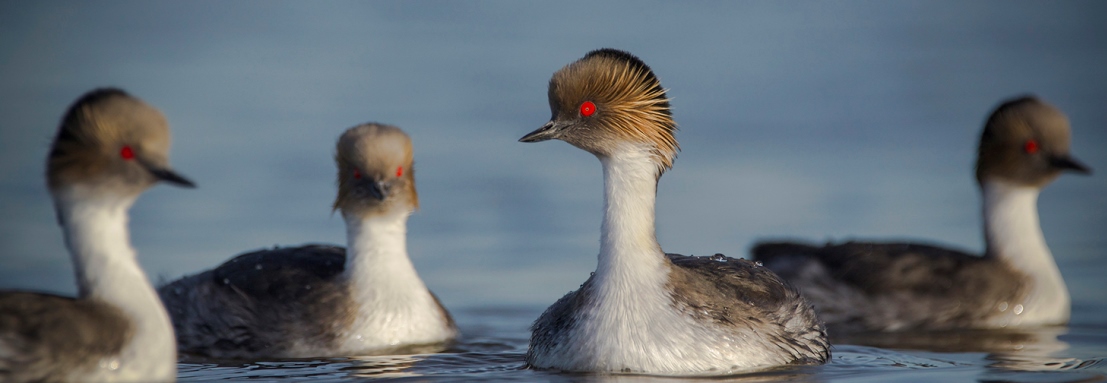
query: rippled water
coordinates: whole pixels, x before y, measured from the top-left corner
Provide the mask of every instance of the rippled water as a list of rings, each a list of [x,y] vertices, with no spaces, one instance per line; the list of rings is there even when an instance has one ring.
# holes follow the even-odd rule
[[[1016,332],[975,331],[886,334],[840,339],[834,348],[832,362],[822,366],[788,367],[748,374],[709,378],[715,380],[761,381],[805,380],[861,382],[955,381],[1075,382],[1104,380],[1107,373],[1107,328],[1075,327]],[[464,336],[450,351],[434,354],[254,361],[217,361],[187,358],[180,364],[180,381],[267,379],[298,381],[344,382],[372,378],[451,381],[476,380],[541,381],[619,380],[634,381],[648,380],[669,381],[683,379],[669,377],[604,375],[525,370],[523,360],[529,334],[527,327],[543,308],[498,307],[454,310]]]
[[[179,375],[184,382],[229,379],[344,381],[366,376],[440,380],[603,380],[623,377],[548,373],[521,369],[529,324],[546,306],[584,281],[595,267],[601,204],[600,168],[594,157],[562,143],[521,144],[515,141],[550,118],[545,89],[552,72],[598,47],[624,48],[646,60],[670,92],[682,153],[658,187],[658,239],[666,252],[743,256],[754,241],[769,238],[839,239],[924,239],[970,250],[981,250],[980,208],[971,168],[982,121],[999,100],[1028,92],[1038,94],[1069,114],[1073,127],[1073,154],[1097,171],[1090,177],[1064,175],[1042,193],[1039,204],[1043,230],[1073,297],[1072,326],[1025,333],[941,333],[883,335],[837,340],[831,364],[737,376],[749,380],[916,381],[1103,381],[1107,351],[1107,297],[1102,276],[1107,268],[1107,73],[1107,1],[690,2],[220,2],[204,1],[0,2],[0,287],[75,293],[73,276],[43,181],[44,157],[61,112],[80,94],[96,86],[118,85],[163,110],[173,129],[172,165],[199,184],[198,190],[154,187],[132,209],[132,237],[142,265],[153,279],[172,278],[210,268],[243,251],[278,245],[344,242],[342,220],[329,213],[334,196],[333,142],[344,129],[365,121],[399,125],[413,137],[421,208],[409,222],[409,250],[422,277],[457,319],[464,337],[452,352],[428,355],[243,362],[184,360]]]

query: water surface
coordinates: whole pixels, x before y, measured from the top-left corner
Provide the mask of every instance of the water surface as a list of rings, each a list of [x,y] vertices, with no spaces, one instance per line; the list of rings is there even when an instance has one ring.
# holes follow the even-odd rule
[[[1107,371],[1106,350],[1107,328],[1071,327],[1011,332],[962,331],[901,334],[894,336],[855,337],[833,347],[833,360],[825,366],[787,367],[766,371],[713,378],[709,380],[740,381],[777,381],[810,380],[851,382],[868,381],[990,381],[1057,382],[1102,381]],[[528,370],[523,363],[531,320],[540,313],[541,307],[486,307],[454,311],[464,336],[458,344],[445,353],[413,355],[254,361],[219,361],[186,357],[180,366],[181,381],[266,379],[345,382],[373,378],[396,378],[423,381],[494,380],[519,381],[643,381],[682,381],[688,378],[568,373]]]

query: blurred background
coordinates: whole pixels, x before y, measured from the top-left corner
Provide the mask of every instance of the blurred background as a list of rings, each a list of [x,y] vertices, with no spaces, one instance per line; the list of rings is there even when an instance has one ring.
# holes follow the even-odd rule
[[[342,218],[329,209],[335,195],[334,142],[344,129],[370,120],[397,125],[413,136],[421,209],[409,220],[409,251],[422,277],[448,307],[545,306],[583,282],[595,267],[602,202],[601,168],[593,156],[559,141],[525,145],[515,140],[549,120],[546,85],[551,73],[598,47],[630,50],[652,67],[671,96],[682,149],[674,168],[661,179],[657,203],[658,239],[666,252],[744,256],[756,240],[790,238],[819,242],[854,238],[923,240],[981,252],[980,200],[972,171],[978,137],[987,114],[1004,99],[1033,92],[1067,112],[1073,125],[1073,154],[1097,171],[1090,177],[1064,175],[1042,193],[1039,203],[1043,230],[1078,305],[1107,307],[1101,276],[1107,257],[1107,2],[952,1],[756,2],[431,2],[9,1],[0,3],[0,287],[75,293],[74,277],[43,178],[45,157],[63,111],[81,94],[96,87],[118,86],[164,111],[175,138],[170,163],[200,186],[195,191],[159,185],[140,198],[132,210],[132,239],[144,268],[155,281],[209,269],[246,250],[312,242],[345,244]]]

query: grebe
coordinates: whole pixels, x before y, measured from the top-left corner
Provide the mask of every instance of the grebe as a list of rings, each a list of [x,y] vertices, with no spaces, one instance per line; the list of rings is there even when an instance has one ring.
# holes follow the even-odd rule
[[[789,364],[822,364],[829,358],[829,347],[824,328],[805,299],[772,272],[750,261],[722,256],[695,257],[664,253],[655,239],[654,211],[657,182],[664,171],[670,168],[678,150],[667,94],[649,67],[632,54],[612,49],[599,49],[557,71],[550,80],[548,96],[553,118],[548,123],[520,139],[523,143],[559,139],[598,156],[604,171],[604,210],[597,270],[582,286],[554,303],[535,321],[525,362],[533,368],[562,370],[673,375],[716,375]]]
[[[129,241],[128,210],[141,193],[161,180],[184,187],[194,187],[193,183],[172,171],[168,164],[170,133],[165,117],[156,109],[118,89],[104,88],[87,92],[69,108],[62,120],[47,161],[47,180],[64,238],[74,264],[78,286],[78,298],[73,298],[41,293],[9,291],[0,292],[0,381],[170,381],[176,378],[177,353],[170,321],[152,286],[136,260],[136,253]]]
[[[752,256],[800,288],[833,331],[889,331],[913,329],[933,329],[1026,327],[1067,323],[1070,313],[1070,298],[1065,284],[1044,239],[1039,223],[1036,202],[1041,189],[1065,170],[1088,174],[1091,170],[1069,155],[1070,127],[1067,119],[1060,110],[1034,97],[1021,97],[1001,103],[988,119],[979,143],[976,177],[983,195],[983,218],[986,249],[982,257],[955,250],[922,244],[849,242],[821,247],[794,243],[764,243],[753,247]]]
[[[182,278],[158,289],[170,313],[182,353],[222,358],[305,357],[360,355],[436,349],[455,338],[458,332],[451,316],[420,279],[406,252],[406,221],[418,205],[414,176],[411,138],[396,126],[365,124],[348,129],[337,142],[338,194],[333,208],[341,211],[347,226],[347,250],[337,246],[316,245],[255,251],[237,256],[214,269]]]

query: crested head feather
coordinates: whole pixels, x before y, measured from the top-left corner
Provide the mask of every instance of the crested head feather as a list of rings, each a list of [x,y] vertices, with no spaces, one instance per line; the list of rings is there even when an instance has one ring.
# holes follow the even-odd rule
[[[557,113],[575,116],[582,102],[591,101],[597,105],[597,110],[591,118],[596,119],[605,134],[593,134],[586,138],[603,140],[619,140],[650,145],[661,171],[671,168],[680,146],[674,136],[677,126],[671,115],[670,104],[666,92],[653,72],[643,61],[628,52],[607,48],[590,52],[581,59],[566,66],[554,74],[550,81],[549,94],[552,109]],[[569,142],[588,150],[587,143]],[[609,134],[613,137],[604,137]]]
[[[1059,109],[1033,96],[1022,96],[1007,100],[995,108],[988,118],[980,138],[976,168],[977,181],[983,182],[987,178],[996,177],[1028,186],[1043,186],[1058,176],[1063,169],[1056,166],[1056,160],[1063,159],[1073,161],[1069,155],[1071,132],[1068,119]],[[1032,145],[1034,150],[1028,151],[1027,145]]]
[[[350,128],[343,133],[336,144],[335,160],[338,171],[337,177],[338,193],[333,206],[335,210],[341,209],[346,213],[366,214],[381,211],[396,204],[409,206],[411,210],[418,209],[418,198],[414,181],[413,152],[411,138],[398,127],[376,123],[367,123]],[[384,187],[385,199],[373,199],[371,188]]]
[[[103,88],[88,92],[72,104],[63,117],[47,161],[47,179],[50,190],[56,190],[64,185],[80,183],[87,184],[112,185],[118,190],[129,190],[136,193],[158,181],[150,170],[168,170],[168,153],[170,142],[168,123],[160,111],[119,89],[113,88]],[[120,152],[123,147],[127,147],[132,151],[135,161],[121,161]]]

